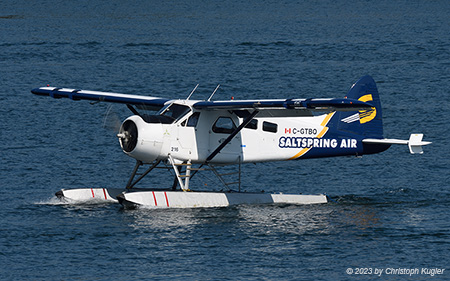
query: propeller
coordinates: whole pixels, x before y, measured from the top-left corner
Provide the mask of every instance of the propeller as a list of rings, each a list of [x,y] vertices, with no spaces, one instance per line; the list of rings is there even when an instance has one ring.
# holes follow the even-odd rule
[[[132,120],[128,120],[122,123],[120,115],[119,116],[120,111],[117,110],[117,107],[114,107],[114,104],[110,104],[107,109],[104,116],[103,121],[103,128],[113,131],[118,138],[122,148],[126,152],[131,152],[136,148],[138,136],[138,129],[136,125]],[[134,114],[139,115],[135,108],[127,104],[128,109],[132,111]]]
[[[113,107],[113,104],[110,104],[107,109],[104,116],[103,121],[103,128],[113,131],[116,135],[119,131],[121,124],[122,123],[118,113],[117,114],[116,108]]]

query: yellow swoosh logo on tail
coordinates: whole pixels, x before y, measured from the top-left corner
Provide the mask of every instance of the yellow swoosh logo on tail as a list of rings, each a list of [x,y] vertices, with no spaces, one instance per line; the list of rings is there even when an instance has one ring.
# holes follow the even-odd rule
[[[372,109],[364,110],[359,110],[360,123],[362,124],[365,123],[369,122],[374,119],[377,113],[375,107],[370,108]],[[364,102],[373,101],[373,98],[371,94],[367,94],[359,98],[358,100]]]

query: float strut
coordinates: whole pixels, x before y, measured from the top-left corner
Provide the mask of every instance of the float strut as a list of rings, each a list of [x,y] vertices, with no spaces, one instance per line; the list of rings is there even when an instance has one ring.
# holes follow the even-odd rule
[[[174,191],[175,191],[178,185],[179,181],[179,176],[177,175],[181,174],[181,172],[182,166],[179,166],[175,168],[178,169],[178,173],[175,173],[174,181],[171,189]]]
[[[133,182],[133,180],[140,166],[144,164],[142,162],[138,160],[136,164],[132,174],[127,184],[127,189],[131,189],[151,171],[162,161],[160,160],[159,160],[153,163],[151,167],[146,170],[140,177]]]
[[[141,161],[137,160],[131,176],[130,177],[129,181],[127,183],[126,187],[127,189],[132,188],[132,185],[131,185],[134,178],[140,166],[144,164]]]

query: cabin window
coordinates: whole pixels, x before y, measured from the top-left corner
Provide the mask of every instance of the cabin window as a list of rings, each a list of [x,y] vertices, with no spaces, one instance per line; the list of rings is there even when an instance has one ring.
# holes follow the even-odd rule
[[[214,124],[212,128],[213,133],[231,134],[236,128],[236,126],[233,121],[230,117],[219,117]]]
[[[254,119],[250,121],[245,127],[245,128],[252,129],[256,130],[257,128],[258,120]]]
[[[263,131],[271,132],[273,133],[277,133],[277,126],[278,128],[277,124],[265,121],[263,123]]]
[[[192,114],[189,118],[187,124],[188,127],[196,127],[197,124],[199,119],[200,112],[196,112]]]

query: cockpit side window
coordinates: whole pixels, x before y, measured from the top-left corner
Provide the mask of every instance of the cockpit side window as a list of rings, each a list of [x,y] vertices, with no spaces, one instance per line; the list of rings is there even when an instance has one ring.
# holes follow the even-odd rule
[[[187,124],[188,127],[196,127],[197,124],[199,119],[200,113],[201,112],[196,112],[192,114],[189,118]]]
[[[215,134],[216,133],[230,134],[237,128],[233,121],[230,117],[219,117],[214,124],[212,128],[212,130]]]

